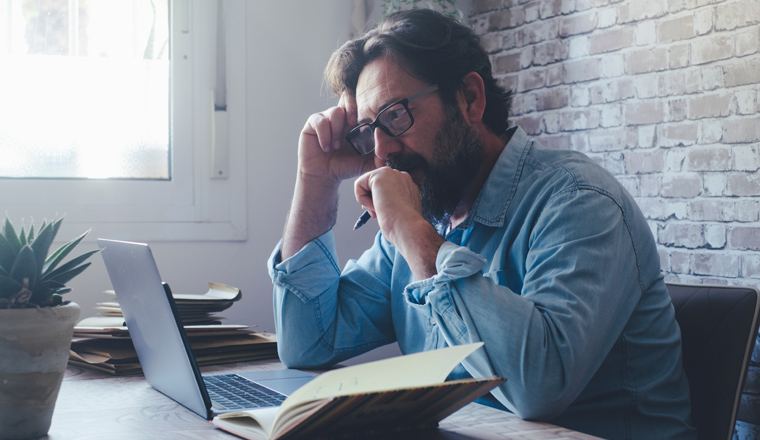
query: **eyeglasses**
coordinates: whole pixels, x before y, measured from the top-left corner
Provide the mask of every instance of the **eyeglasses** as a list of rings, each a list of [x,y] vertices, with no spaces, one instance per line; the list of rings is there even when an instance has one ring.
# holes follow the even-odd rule
[[[354,128],[346,135],[346,139],[359,155],[366,155],[372,153],[375,148],[375,141],[374,132],[377,127],[381,128],[388,135],[394,137],[401,135],[410,129],[414,123],[414,119],[408,106],[408,102],[438,90],[438,85],[433,85],[409,97],[396,102],[382,109],[378,114],[374,121],[362,124]]]

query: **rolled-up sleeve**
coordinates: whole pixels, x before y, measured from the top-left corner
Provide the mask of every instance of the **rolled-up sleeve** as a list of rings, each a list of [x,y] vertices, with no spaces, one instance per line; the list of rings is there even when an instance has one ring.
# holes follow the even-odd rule
[[[560,413],[578,397],[608,354],[639,298],[640,287],[631,237],[620,209],[610,198],[593,191],[574,191],[555,197],[543,210],[532,227],[530,248],[525,261],[525,275],[518,292],[511,290],[499,276],[482,272],[487,260],[465,247],[446,242],[440,249],[437,258],[438,274],[432,278],[410,284],[405,291],[406,300],[414,307],[430,307],[437,325],[449,345],[483,341],[486,345],[462,363],[474,377],[496,375],[508,378],[507,382],[493,393],[502,404],[522,417],[547,419]]]
[[[388,280],[375,275],[384,271],[390,276],[389,263],[384,261],[383,254],[374,246],[363,254],[364,267],[354,260],[349,261],[344,269],[340,269],[332,231],[331,230],[304,246],[298,253],[281,262],[281,241],[272,253],[268,262],[269,271],[274,287],[274,313],[280,359],[288,367],[315,368],[324,367],[349,358],[395,340],[390,310]],[[379,270],[371,271],[366,268],[381,266]]]

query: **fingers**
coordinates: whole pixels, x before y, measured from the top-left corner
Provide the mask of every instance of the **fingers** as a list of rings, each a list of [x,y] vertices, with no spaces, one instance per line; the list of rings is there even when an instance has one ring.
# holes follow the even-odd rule
[[[355,97],[347,91],[344,91],[341,95],[338,106],[344,108],[346,112],[346,116],[347,124],[351,127],[355,127],[358,123],[357,106]]]
[[[326,110],[322,112],[313,114],[309,117],[303,130],[303,134],[316,136],[320,147],[323,151],[327,152],[333,149],[339,149],[342,141],[342,134],[346,125],[346,113],[344,108],[337,106]]]

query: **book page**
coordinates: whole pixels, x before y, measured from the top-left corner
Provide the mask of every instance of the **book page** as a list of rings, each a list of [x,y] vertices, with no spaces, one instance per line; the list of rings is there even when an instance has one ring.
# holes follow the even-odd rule
[[[281,406],[281,414],[285,414],[288,408],[300,402],[346,395],[390,390],[394,389],[426,386],[442,383],[454,368],[469,355],[482,346],[480,342],[411,354],[353,366],[327,372],[318,376],[294,392]]]

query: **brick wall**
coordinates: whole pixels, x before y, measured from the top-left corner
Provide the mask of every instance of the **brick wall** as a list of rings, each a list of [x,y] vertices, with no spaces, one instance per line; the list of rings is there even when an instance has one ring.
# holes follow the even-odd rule
[[[573,149],[584,152],[614,174],[639,203],[657,240],[663,270],[668,281],[760,286],[760,0],[473,0],[468,18],[489,52],[498,78],[516,93],[511,120],[548,147]],[[760,424],[760,399],[746,395],[741,418]],[[738,438],[754,438],[750,433],[759,427],[740,422]],[[757,402],[756,410],[748,411],[751,402]],[[760,393],[760,380],[756,388],[747,392]],[[760,352],[754,359],[760,366]]]

